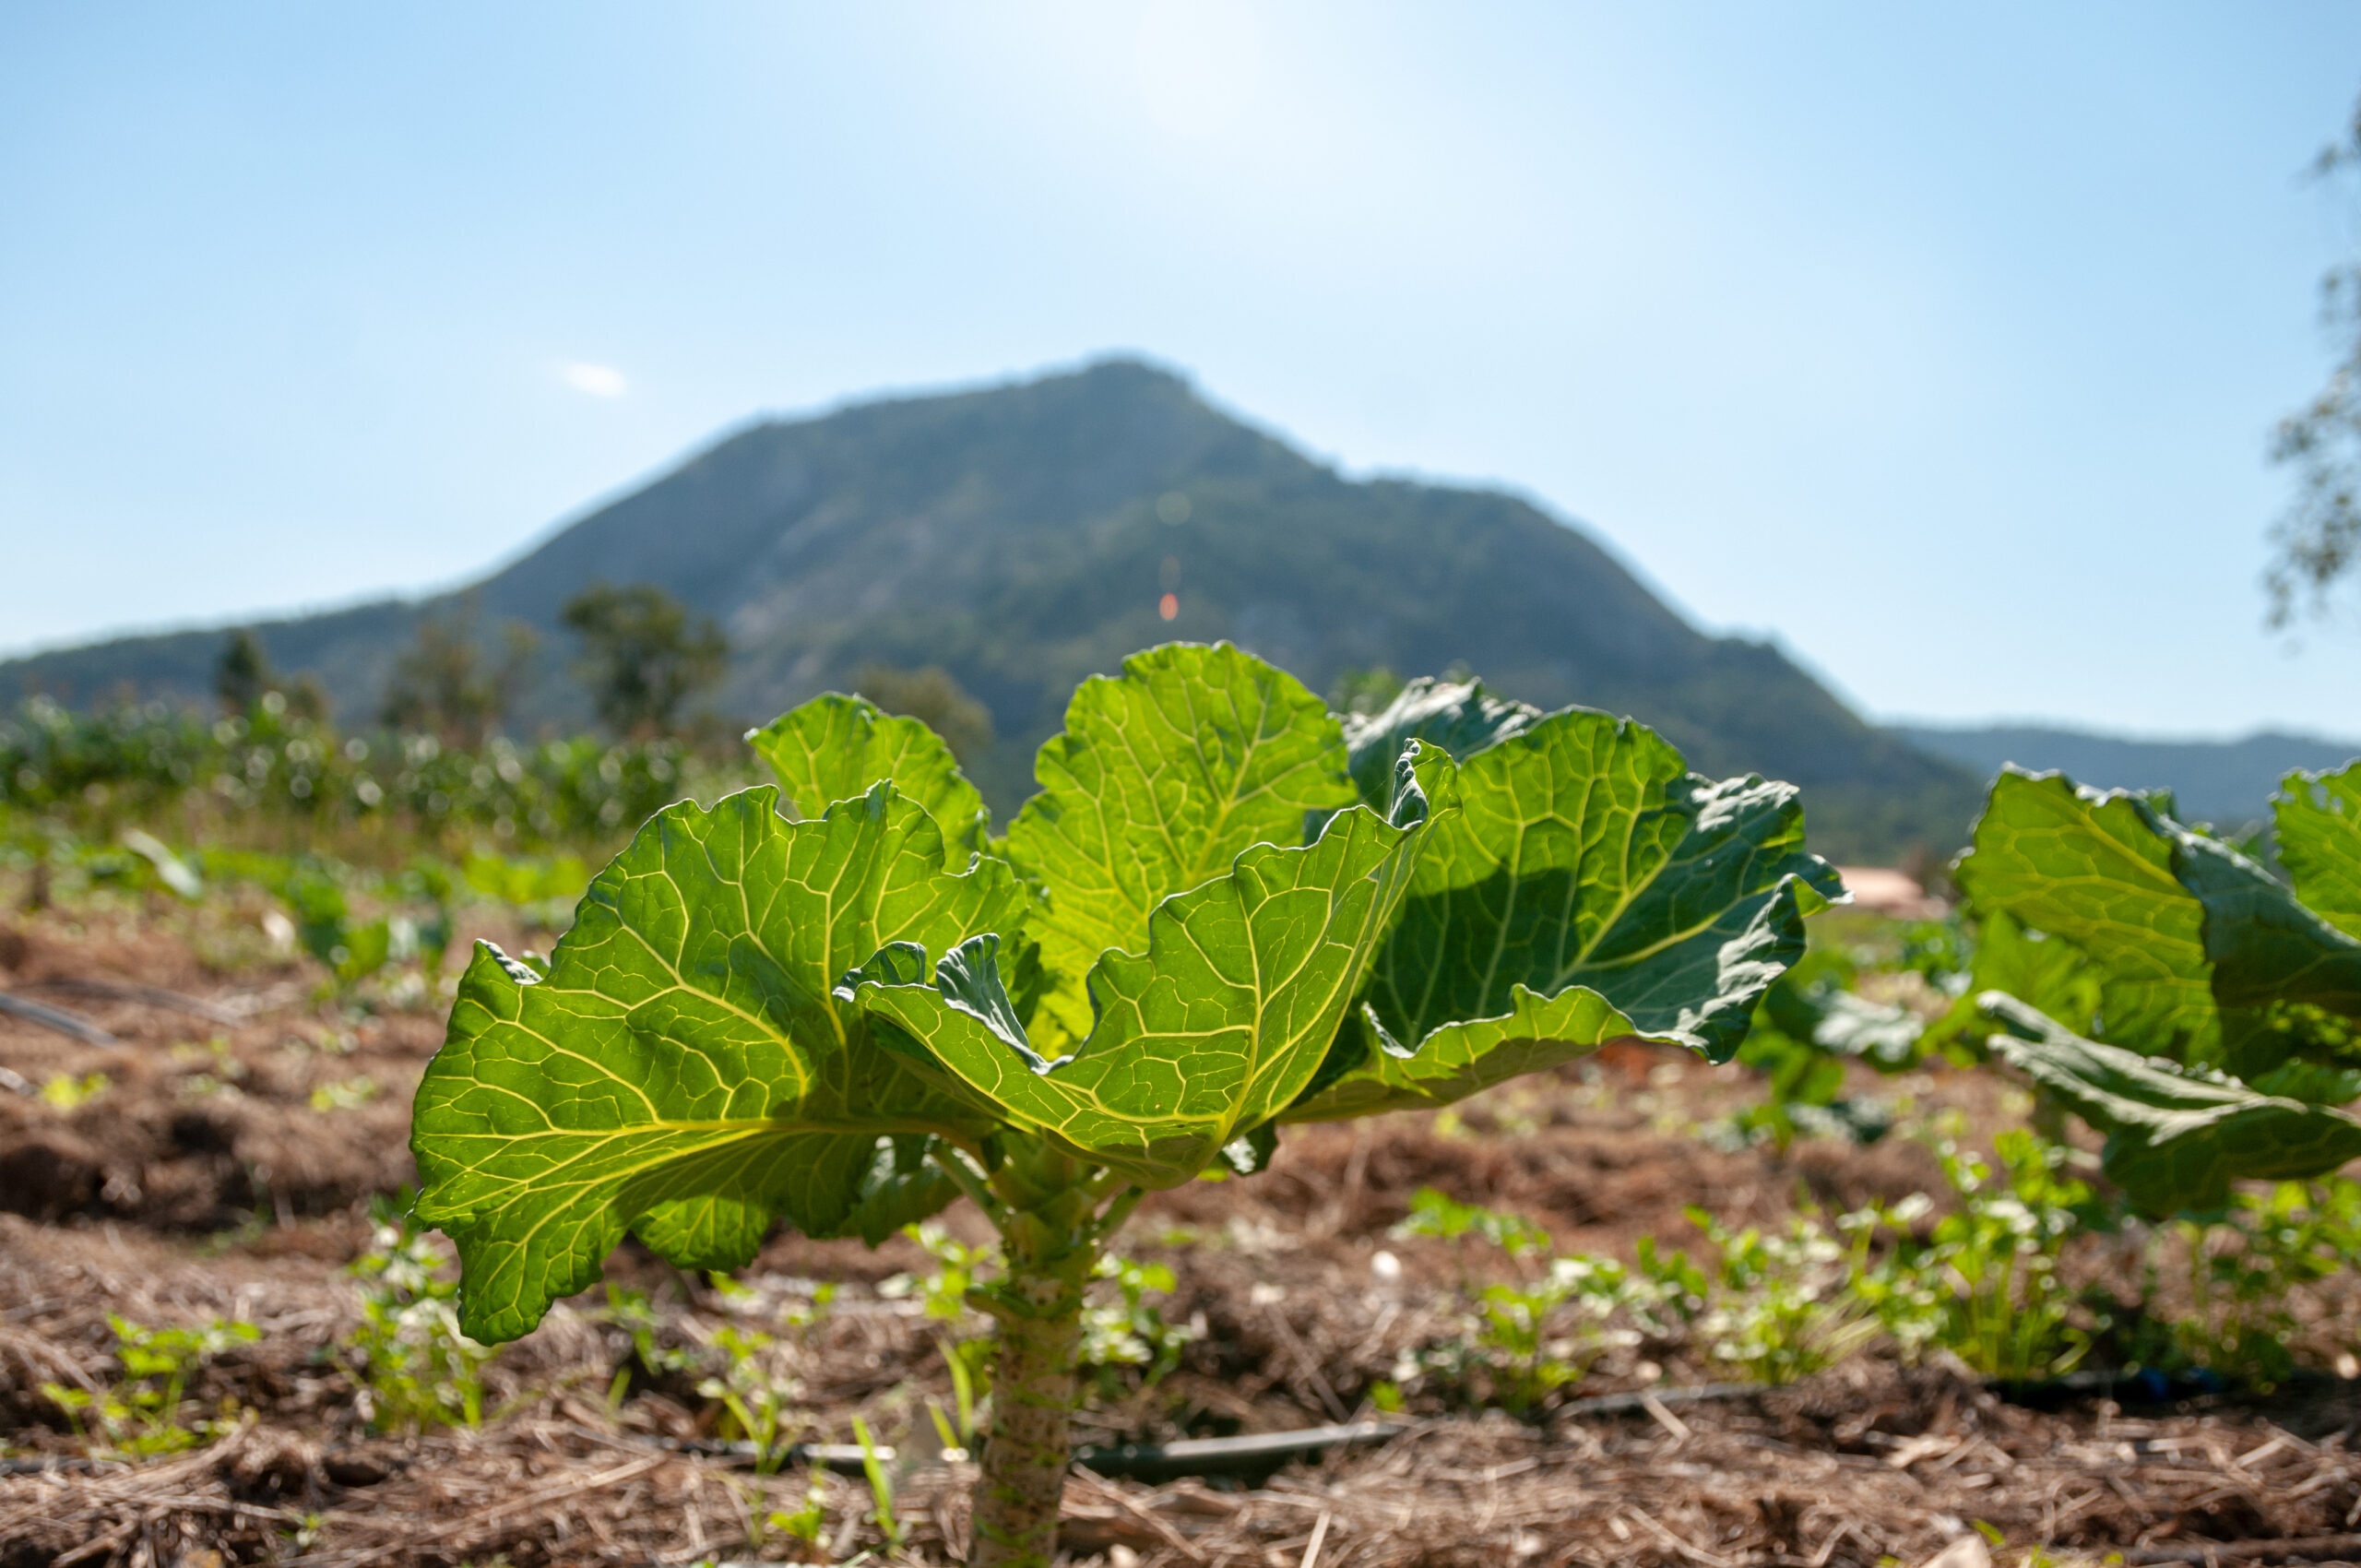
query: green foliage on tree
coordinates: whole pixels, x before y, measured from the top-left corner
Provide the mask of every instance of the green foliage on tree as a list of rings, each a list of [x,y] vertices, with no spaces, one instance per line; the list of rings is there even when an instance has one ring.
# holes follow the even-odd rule
[[[1000,1327],[971,1563],[1045,1565],[1053,1552],[1086,1289],[1113,1233],[1146,1191],[1260,1170],[1286,1123],[1439,1104],[1624,1038],[1676,1042],[1726,1060],[1758,996],[1803,952],[1802,918],[1837,890],[1831,869],[1805,852],[1795,791],[1757,778],[1704,781],[1658,736],[1598,712],[1441,712],[1441,689],[1478,708],[1481,692],[1421,683],[1417,707],[1368,719],[1360,744],[1394,749],[1382,790],[1358,786],[1345,725],[1297,680],[1231,647],[1173,644],[1084,683],[1037,764],[1041,788],[1000,843],[980,845],[980,802],[938,736],[853,697],[821,697],[754,736],[781,785],[661,811],[593,884],[543,974],[480,945],[415,1106],[412,1146],[424,1181],[419,1213],[457,1241],[466,1332],[489,1342],[528,1331],[557,1298],[586,1289],[626,1230],[682,1267],[742,1266],[776,1219],[813,1235],[880,1239],[967,1194],[1001,1231],[1003,1269],[970,1297]]]
[[[258,636],[251,628],[232,630],[217,660],[213,688],[223,713],[232,717],[247,714],[267,690],[275,689],[281,683]]]
[[[653,584],[619,588],[599,582],[572,598],[562,610],[562,621],[581,637],[585,655],[575,668],[600,719],[618,738],[643,738],[677,731],[682,706],[691,697],[717,684],[726,671],[729,644],[711,616],[693,616],[678,600]]]
[[[477,635],[471,606],[455,613],[422,616],[413,644],[397,656],[380,708],[380,719],[391,729],[435,734],[444,744],[473,749],[480,746],[500,725],[538,648],[540,639],[530,627],[513,619],[502,627],[500,654],[495,658],[485,649]]]
[[[996,737],[991,711],[938,664],[908,670],[872,662],[863,667],[856,683],[859,694],[884,713],[916,719],[938,735],[962,766],[973,766],[991,747]]]
[[[2284,419],[2273,432],[2272,459],[2295,471],[2296,496],[2270,536],[2275,555],[2265,577],[2272,625],[2283,627],[2293,622],[2302,607],[2323,612],[2333,586],[2350,573],[2361,552],[2361,260],[2332,267],[2320,280],[2319,320],[2340,356],[2326,383],[2304,407]],[[2315,163],[2315,177],[2330,180],[2361,166],[2361,105],[2343,137],[2324,149]]]

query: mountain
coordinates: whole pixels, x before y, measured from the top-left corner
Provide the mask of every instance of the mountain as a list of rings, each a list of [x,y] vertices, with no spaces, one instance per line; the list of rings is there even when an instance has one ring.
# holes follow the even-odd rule
[[[1032,750],[1058,727],[1072,685],[1140,647],[1171,638],[1235,640],[1326,691],[1344,671],[1382,664],[1406,674],[1472,668],[1497,691],[1549,707],[1576,702],[1637,717],[1668,735],[1702,773],[1759,771],[1804,785],[1815,847],[1843,859],[1892,858],[1914,844],[1943,850],[1963,842],[1980,791],[1968,771],[1867,724],[1772,645],[1704,635],[1665,605],[1588,537],[1508,493],[1385,479],[1352,480],[1210,406],[1174,374],[1132,360],[987,389],[869,402],[814,418],[750,423],[464,590],[484,627],[513,617],[541,630],[547,647],[511,722],[578,726],[588,711],[567,676],[559,607],[590,582],[653,582],[722,621],[735,653],[718,706],[730,717],[758,721],[823,689],[849,687],[864,665],[942,665],[991,708],[1001,741],[972,770],[1001,810],[1028,792]],[[224,632],[128,637],[0,663],[0,702],[42,690],[70,702],[125,694],[203,702]],[[255,629],[279,669],[314,671],[345,715],[374,714],[391,662],[423,613],[455,609],[455,595],[281,620]]]
[[[2078,782],[2106,788],[2170,788],[2183,817],[2236,829],[2268,818],[2268,801],[2288,771],[2299,768],[2319,771],[2337,768],[2361,755],[2361,743],[2268,731],[2230,742],[2134,741],[2035,726],[1956,727],[1893,726],[1890,731],[1923,751],[1954,760],[1987,778],[2010,762],[2035,771],[2059,769]]]

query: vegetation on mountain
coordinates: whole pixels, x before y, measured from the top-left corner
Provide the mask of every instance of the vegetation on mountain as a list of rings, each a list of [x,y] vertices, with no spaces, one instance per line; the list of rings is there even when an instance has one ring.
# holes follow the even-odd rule
[[[1116,360],[1022,384],[858,405],[813,419],[750,424],[633,493],[592,512],[470,588],[488,624],[513,619],[564,641],[564,606],[596,583],[653,586],[723,627],[733,651],[711,703],[742,728],[825,690],[855,690],[865,669],[942,670],[989,713],[995,740],[966,766],[1003,819],[1028,793],[1033,751],[1059,728],[1066,693],[1139,648],[1169,637],[1233,641],[1324,692],[1347,670],[1472,670],[1499,692],[1548,709],[1576,703],[1640,718],[1711,775],[1760,771],[1802,788],[1821,845],[1839,858],[1895,860],[1913,842],[1944,854],[1963,843],[1976,803],[1976,778],[1868,725],[1774,646],[1701,635],[1585,534],[1511,494],[1391,479],[1353,480],[1209,405],[1173,374]],[[222,633],[131,638],[0,664],[0,701],[42,693],[78,707],[117,698],[201,701]],[[445,600],[374,605],[258,626],[255,636],[280,668],[314,671],[345,713],[378,712],[395,656]],[[519,687],[508,724],[520,733],[585,729],[596,713],[560,659],[545,659]]]
[[[231,632],[215,666],[214,695],[225,713],[243,714],[254,706],[267,689],[275,689],[280,683],[259,640],[249,628]]]
[[[938,664],[908,671],[874,663],[863,666],[855,686],[856,692],[886,714],[916,719],[939,736],[963,767],[971,766],[988,756],[996,738],[991,712]]]

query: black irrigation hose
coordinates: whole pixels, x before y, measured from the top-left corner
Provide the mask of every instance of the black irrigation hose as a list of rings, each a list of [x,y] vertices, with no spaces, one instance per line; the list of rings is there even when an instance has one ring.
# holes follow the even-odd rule
[[[1077,1448],[1073,1464],[1100,1475],[1149,1481],[1264,1471],[1332,1448],[1385,1442],[1411,1429],[1406,1422],[1369,1421],[1230,1437]],[[1983,1387],[2012,1404],[2048,1410],[2091,1397],[2154,1405],[2237,1391],[2234,1385],[2209,1372],[2173,1376],[2144,1370],[2131,1372],[2087,1371],[2036,1382],[1986,1379]],[[1552,1414],[1578,1419],[1634,1415],[1672,1407],[1758,1397],[1781,1386],[1757,1383],[1726,1383],[1631,1391],[1577,1399],[1558,1408]],[[853,1475],[862,1471],[862,1451],[857,1444],[796,1443],[786,1451],[785,1461]],[[756,1456],[753,1443],[691,1441],[663,1443],[678,1450],[750,1465]],[[895,1449],[878,1445],[870,1452],[882,1462],[893,1462]]]
[[[1077,1449],[1073,1464],[1103,1476],[1155,1480],[1274,1469],[1293,1459],[1321,1453],[1332,1448],[1385,1442],[1409,1430],[1406,1422],[1370,1421],[1328,1425],[1295,1431],[1217,1438],[1179,1440],[1169,1443],[1131,1443]]]
[[[0,991],[0,1012],[69,1037],[88,1046],[115,1046],[121,1042],[93,1020],[75,1012],[52,1006]]]
[[[1073,1465],[1104,1476],[1152,1480],[1271,1470],[1291,1460],[1334,1448],[1384,1442],[1410,1429],[1405,1422],[1370,1421],[1230,1437],[1178,1440],[1169,1443],[1132,1443],[1087,1446],[1074,1451]],[[785,1449],[785,1461],[852,1475],[862,1472],[864,1454],[858,1444],[798,1443]],[[750,1464],[757,1457],[753,1443],[689,1442],[662,1444],[683,1452]],[[868,1454],[881,1463],[893,1463],[896,1451],[890,1445],[872,1445]]]
[[[121,1001],[183,1013],[227,1027],[241,1023],[241,1016],[218,1004],[160,987],[86,979],[60,978],[30,982],[37,987],[102,1001]]]

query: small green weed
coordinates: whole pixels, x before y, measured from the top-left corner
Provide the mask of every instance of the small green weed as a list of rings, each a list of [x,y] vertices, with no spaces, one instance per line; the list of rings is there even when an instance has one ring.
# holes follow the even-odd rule
[[[2319,1183],[2283,1182],[2263,1193],[2236,1193],[2226,1212],[2210,1225],[2185,1219],[2160,1228],[2151,1242],[2146,1297],[2155,1295],[2155,1253],[2175,1240],[2185,1249],[2194,1311],[2167,1322],[2143,1318],[2128,1348],[2137,1362],[2170,1369],[2199,1368],[2268,1388],[2284,1384],[2296,1370],[2289,1344],[2301,1325],[2290,1301],[2296,1289],[2333,1275],[2361,1251],[2361,1183],[2341,1177]]]
[[[234,1347],[257,1342],[261,1332],[251,1324],[216,1319],[196,1327],[148,1327],[111,1313],[107,1320],[116,1338],[116,1356],[124,1380],[112,1388],[95,1391],[45,1383],[41,1391],[65,1412],[79,1436],[94,1448],[128,1456],[146,1456],[192,1448],[221,1429],[228,1419],[181,1423],[181,1413],[189,1379],[208,1361]]]
[[[323,1113],[359,1109],[376,1098],[381,1087],[372,1076],[362,1075],[347,1079],[333,1081],[317,1086],[311,1091],[308,1101],[311,1111]]]
[[[1691,1207],[1687,1215],[1707,1236],[1720,1254],[1707,1309],[1695,1324],[1714,1360],[1760,1383],[1784,1384],[1818,1372],[1865,1348],[1880,1332],[1880,1319],[1851,1288],[1864,1271],[1869,1234],[1866,1227],[1839,1222],[1854,1238],[1850,1247],[1828,1231],[1816,1209],[1797,1215],[1784,1233],[1750,1227],[1734,1232],[1701,1208]]]
[[[614,1372],[606,1398],[610,1410],[620,1410],[637,1375],[660,1384],[686,1373],[694,1368],[696,1357],[685,1348],[665,1344],[660,1336],[666,1322],[646,1292],[609,1283],[606,1287],[607,1306],[586,1314],[604,1321],[623,1330],[630,1344],[629,1357]]]
[[[1573,1254],[1551,1260],[1537,1277],[1489,1284],[1477,1292],[1469,1337],[1405,1359],[1382,1397],[1401,1402],[1400,1383],[1428,1372],[1465,1386],[1479,1382],[1491,1400],[1519,1417],[1533,1415],[1559,1390],[1579,1381],[1608,1348],[1639,1341],[1635,1329],[1609,1327],[1610,1320],[1654,1296],[1646,1282],[1612,1259]],[[1456,1241],[1473,1235],[1500,1248],[1524,1267],[1551,1250],[1548,1230],[1524,1217],[1458,1202],[1430,1187],[1413,1194],[1410,1215],[1394,1229],[1396,1237],[1428,1237]]]
[[[1169,1267],[1125,1259],[1110,1253],[1100,1257],[1095,1277],[1113,1283],[1114,1290],[1089,1303],[1083,1315],[1080,1363],[1102,1400],[1113,1401],[1128,1391],[1150,1389],[1175,1368],[1194,1334],[1187,1325],[1168,1324],[1155,1300],[1169,1293],[1177,1283]]]
[[[61,1112],[70,1112],[101,1098],[112,1087],[109,1076],[102,1072],[94,1072],[78,1078],[69,1074],[52,1074],[44,1080],[39,1091],[41,1100]]]
[[[1455,1241],[1472,1234],[1501,1248],[1514,1257],[1526,1258],[1547,1251],[1551,1243],[1548,1230],[1523,1217],[1478,1206],[1460,1203],[1430,1186],[1418,1189],[1412,1196],[1409,1215],[1394,1229],[1395,1237],[1428,1237]]]
[[[782,1510],[770,1510],[763,1516],[762,1529],[749,1529],[750,1543],[759,1548],[764,1529],[776,1529],[809,1548],[817,1548],[825,1526],[825,1493],[815,1475],[808,1488],[802,1507],[791,1513]]]
[[[1904,1248],[1896,1266],[1940,1274],[1951,1284],[1935,1338],[1976,1372],[2006,1380],[2029,1381],[2063,1375],[2083,1359],[2093,1345],[2093,1329],[2082,1324],[2083,1296],[2066,1283],[2058,1267],[2065,1244],[2078,1230],[2101,1218],[2089,1184],[2062,1173],[2070,1151],[2023,1129],[2012,1129],[1994,1140],[1998,1167],[1946,1139],[1936,1147],[1947,1177],[1963,1206],[1937,1222],[1928,1249]]]
[[[872,1520],[878,1526],[888,1550],[899,1549],[905,1536],[895,1514],[893,1479],[881,1458],[865,1420],[855,1415],[851,1423],[855,1440],[860,1449],[863,1472],[872,1498]]]
[[[801,1384],[782,1368],[777,1337],[761,1331],[725,1324],[716,1331],[712,1342],[725,1359],[720,1375],[706,1377],[698,1385],[699,1395],[720,1403],[726,1414],[724,1436],[751,1443],[753,1449],[756,1474],[772,1475],[784,1461],[796,1427],[789,1416],[790,1404],[801,1393]]]
[[[375,1431],[425,1431],[454,1424],[474,1427],[482,1420],[482,1367],[494,1352],[460,1333],[457,1306],[457,1284],[442,1277],[448,1260],[440,1243],[381,1198],[375,1206],[377,1223],[371,1248],[348,1269],[359,1282],[363,1321],[338,1345],[345,1364],[360,1384],[362,1414]]]
[[[1156,1299],[1169,1293],[1177,1283],[1169,1268],[1107,1253],[1099,1259],[1094,1278],[1113,1288],[1096,1289],[1083,1315],[1079,1365],[1084,1391],[1104,1402],[1152,1387],[1178,1365],[1180,1354],[1195,1335],[1187,1325],[1168,1324]],[[957,1333],[962,1326],[981,1328],[969,1300],[982,1279],[1000,1265],[996,1244],[966,1245],[931,1219],[906,1229],[904,1234],[926,1249],[937,1266],[926,1275],[897,1274],[880,1284],[878,1293],[889,1299],[919,1298],[928,1317],[954,1327],[941,1347],[953,1374],[963,1439],[972,1434],[975,1408],[990,1387],[991,1340],[986,1333]]]

